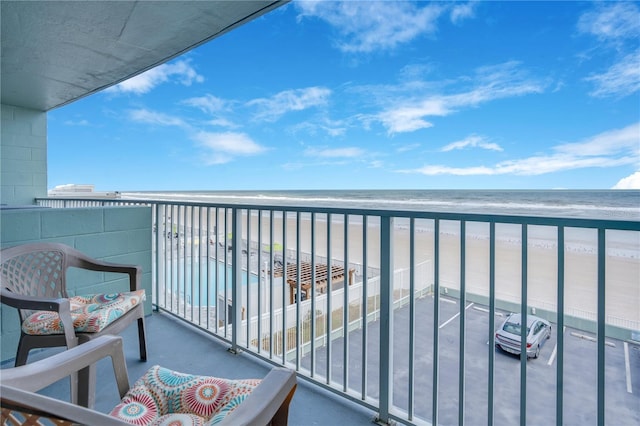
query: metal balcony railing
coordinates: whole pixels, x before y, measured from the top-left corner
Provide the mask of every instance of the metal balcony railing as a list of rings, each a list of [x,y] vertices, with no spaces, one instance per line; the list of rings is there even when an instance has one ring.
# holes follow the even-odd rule
[[[640,398],[631,391],[630,370],[640,374],[640,360],[629,359],[629,348],[640,341],[639,279],[640,221],[627,221],[360,209],[224,204],[137,200],[38,199],[39,205],[53,207],[86,207],[145,204],[153,210],[153,306],[194,324],[230,344],[232,350],[247,352],[271,363],[295,369],[302,378],[377,412],[379,423],[394,421],[410,424],[451,424],[508,423],[563,424],[572,418],[590,418],[598,424],[637,422],[639,414],[626,408],[636,406]],[[530,361],[505,354],[495,348],[495,331],[508,311],[550,320],[553,332],[543,360]],[[618,368],[617,354],[606,352],[613,347],[625,352],[626,388],[620,389],[611,372]],[[593,364],[573,368],[583,359],[593,359]],[[526,339],[521,339],[521,353],[526,353]]]

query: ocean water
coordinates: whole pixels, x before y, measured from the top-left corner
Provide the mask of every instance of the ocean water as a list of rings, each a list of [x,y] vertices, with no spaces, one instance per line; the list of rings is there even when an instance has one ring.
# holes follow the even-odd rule
[[[640,190],[300,190],[272,191],[166,191],[122,192],[123,198],[137,198],[199,202],[253,204],[251,205],[357,208],[364,208],[394,210],[412,210],[442,212],[519,215],[635,221],[640,221]]]

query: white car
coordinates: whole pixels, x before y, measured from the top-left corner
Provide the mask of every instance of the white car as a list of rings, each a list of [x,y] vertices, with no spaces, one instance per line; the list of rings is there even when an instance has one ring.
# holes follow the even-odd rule
[[[495,345],[505,351],[517,355],[521,354],[521,314],[510,314],[495,334]],[[533,315],[527,315],[527,341],[526,348],[527,358],[538,358],[542,346],[551,336],[551,325],[548,321]]]

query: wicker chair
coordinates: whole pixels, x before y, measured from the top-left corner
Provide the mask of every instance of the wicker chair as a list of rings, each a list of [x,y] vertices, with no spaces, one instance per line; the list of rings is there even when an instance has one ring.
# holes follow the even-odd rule
[[[288,409],[296,387],[296,374],[290,369],[274,368],[261,380],[231,380],[177,373],[155,366],[130,388],[122,345],[122,338],[118,336],[102,336],[87,343],[28,365],[3,370],[0,379],[0,393],[2,409],[1,424],[6,425],[41,424],[138,425],[176,424],[209,425],[268,425],[281,426],[288,424]],[[35,393],[33,393],[106,357],[111,357],[121,401],[109,415]],[[80,391],[95,388],[95,384],[81,382]]]
[[[0,251],[0,294],[2,303],[17,308],[20,317],[21,331],[15,362],[16,367],[26,364],[30,349],[63,346],[70,348],[104,334],[117,334],[137,319],[141,361],[147,361],[146,349],[143,300],[145,295],[141,285],[142,270],[139,266],[123,265],[93,259],[66,245],[55,243],[34,243],[5,248]],[[66,285],[67,270],[71,267],[101,272],[128,274],[129,278],[129,292],[68,297]]]

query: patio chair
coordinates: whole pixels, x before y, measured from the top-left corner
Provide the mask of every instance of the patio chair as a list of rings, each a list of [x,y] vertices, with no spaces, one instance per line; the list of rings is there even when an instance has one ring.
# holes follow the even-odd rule
[[[148,425],[171,424],[194,425],[286,425],[288,421],[288,409],[296,387],[295,371],[275,367],[261,380],[230,380],[206,376],[195,376],[171,371],[155,365],[130,388],[122,345],[122,338],[118,336],[102,336],[87,343],[28,365],[3,370],[0,379],[0,394],[3,425],[36,424],[37,420],[48,420],[57,424],[118,425]],[[34,392],[106,357],[111,357],[121,401],[109,415],[63,401],[38,394]],[[93,388],[85,382],[81,384],[80,389]]]
[[[141,287],[142,270],[139,266],[123,265],[96,260],[66,245],[57,243],[31,243],[7,248],[0,250],[0,294],[2,303],[18,309],[21,325],[21,331],[15,361],[15,367],[26,364],[30,349],[63,346],[70,348],[104,334],[117,334],[137,319],[140,357],[145,362],[147,357],[146,348],[143,301],[146,293]],[[67,270],[72,267],[94,271],[127,274],[129,279],[129,291],[120,293],[84,295],[69,297],[67,290]]]

